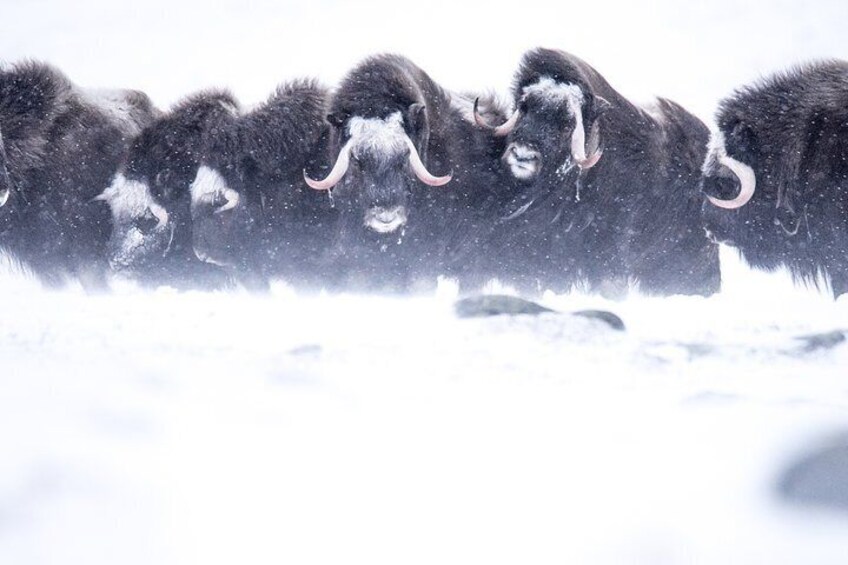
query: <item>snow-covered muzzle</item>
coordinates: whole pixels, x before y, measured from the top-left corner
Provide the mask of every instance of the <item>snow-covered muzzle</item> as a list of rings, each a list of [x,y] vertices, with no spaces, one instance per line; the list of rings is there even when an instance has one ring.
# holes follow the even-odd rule
[[[111,268],[116,271],[135,270],[166,255],[170,249],[174,235],[174,226],[167,211],[152,196],[147,184],[139,180],[132,180],[119,173],[114,178],[110,186],[96,199],[105,201],[111,209],[113,224],[108,246],[109,262]]]
[[[540,152],[524,144],[514,142],[509,144],[504,155],[504,159],[514,177],[520,180],[529,180],[533,178],[540,172],[541,160],[541,156]]]
[[[488,125],[479,115],[475,104],[475,121],[482,126],[491,129],[495,136],[508,136],[508,146],[502,158],[513,176],[520,181],[532,181],[545,171],[561,171],[575,167],[585,171],[596,165],[602,156],[599,127],[596,120],[602,107],[609,104],[595,95],[589,100],[580,87],[574,84],[557,82],[549,77],[542,77],[538,81],[523,88],[515,110],[507,122],[498,126]]]
[[[367,210],[365,214],[364,224],[368,228],[378,233],[384,234],[389,233],[393,233],[406,224],[407,220],[407,214],[406,207],[402,206],[386,207],[375,206]]]

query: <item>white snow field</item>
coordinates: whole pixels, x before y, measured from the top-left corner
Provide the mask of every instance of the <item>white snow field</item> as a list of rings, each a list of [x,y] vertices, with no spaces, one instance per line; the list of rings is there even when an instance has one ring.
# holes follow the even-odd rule
[[[557,314],[465,320],[453,315],[454,289],[446,282],[435,295],[400,298],[295,293],[280,282],[268,294],[147,292],[117,283],[112,294],[88,296],[73,283],[64,291],[48,291],[5,261],[0,274],[0,564],[464,564],[848,564],[848,512],[793,504],[779,495],[780,476],[792,462],[848,430],[848,343],[809,351],[799,336],[848,329],[848,296],[834,302],[825,292],[793,287],[786,273],[753,273],[724,249],[724,292],[709,299],[632,297],[617,303],[586,295],[545,296],[541,303],[561,311],[606,308],[623,317],[628,330],[616,333],[599,322]],[[625,94],[638,101],[657,93],[673,98],[709,121],[719,97],[761,75],[816,56],[848,58],[848,4],[844,0],[682,3],[667,1],[460,3],[231,1],[181,3],[159,0],[131,3],[4,0],[0,6],[0,57],[48,59],[84,86],[133,87],[147,91],[162,108],[197,88],[228,85],[247,103],[259,101],[281,80],[308,74],[332,83],[366,54],[390,50],[407,54],[445,85],[458,90],[488,88],[505,95],[521,52],[536,45],[564,48],[588,60]]]

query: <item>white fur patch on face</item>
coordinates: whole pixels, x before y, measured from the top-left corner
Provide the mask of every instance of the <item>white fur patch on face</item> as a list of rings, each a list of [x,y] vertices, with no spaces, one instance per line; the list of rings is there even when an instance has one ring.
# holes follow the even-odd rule
[[[707,171],[707,167],[712,159],[713,163],[718,162],[720,156],[727,156],[725,144],[725,139],[723,133],[719,130],[713,130],[708,143],[707,154],[707,158],[704,164],[703,172],[706,174],[713,171]]]
[[[97,198],[108,203],[112,211],[113,216],[118,220],[126,220],[143,216],[147,210],[164,213],[164,209],[153,198],[147,185],[139,181],[127,179],[123,174],[117,173],[110,186],[103,191]]]
[[[584,95],[580,87],[574,84],[558,82],[547,76],[543,76],[535,83],[525,86],[522,90],[523,97],[533,96],[537,96],[548,102],[560,104],[564,102],[573,115],[580,110],[584,101]]]
[[[348,122],[347,129],[350,139],[353,155],[360,153],[367,153],[385,162],[391,158],[408,150],[407,135],[403,128],[403,119],[400,112],[396,112],[383,119],[377,118],[367,118],[354,117]]]
[[[190,190],[192,206],[199,204],[212,204],[219,200],[226,192],[230,190],[226,181],[220,173],[214,169],[204,165],[200,167],[196,176],[191,185]]]
[[[519,144],[511,144],[507,151],[506,161],[513,176],[519,179],[524,180],[530,179],[537,174],[539,166],[539,152]]]
[[[726,142],[723,134],[720,130],[716,130],[711,133],[710,140],[708,146],[707,158],[702,168],[702,172],[707,175],[716,171],[707,169],[712,164],[719,163],[725,166],[742,178],[742,177],[755,176],[753,169],[749,166],[728,155],[726,149]]]
[[[373,207],[368,210],[365,215],[364,222],[365,226],[372,230],[382,234],[391,233],[407,223],[407,213],[405,207],[401,206],[396,206],[391,208],[377,207]]]

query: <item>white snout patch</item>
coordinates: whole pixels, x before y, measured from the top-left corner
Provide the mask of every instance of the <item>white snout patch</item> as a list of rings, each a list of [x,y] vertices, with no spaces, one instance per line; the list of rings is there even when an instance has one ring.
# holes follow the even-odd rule
[[[192,206],[193,207],[199,204],[212,204],[231,193],[235,194],[234,190],[230,189],[226,181],[220,173],[214,169],[205,165],[200,167],[196,176],[190,187]],[[228,203],[233,199],[227,198]]]
[[[114,218],[119,221],[125,221],[143,217],[148,209],[158,218],[160,227],[168,223],[168,213],[151,195],[148,185],[140,181],[127,179],[123,174],[119,173],[114,176],[112,183],[95,199],[105,201],[110,207]]]
[[[137,227],[132,227],[126,233],[123,239],[119,250],[110,260],[110,265],[113,270],[119,270],[120,268],[127,267],[132,262],[132,258],[135,254],[137,249],[144,244],[145,238],[141,231]]]
[[[368,210],[365,215],[364,222],[365,226],[378,233],[384,234],[394,232],[407,223],[407,213],[405,207],[401,206],[396,206],[391,208],[378,207],[374,207]]]
[[[506,162],[513,176],[519,179],[524,180],[530,179],[538,173],[540,161],[538,152],[525,146],[517,144],[513,144],[507,149]]]

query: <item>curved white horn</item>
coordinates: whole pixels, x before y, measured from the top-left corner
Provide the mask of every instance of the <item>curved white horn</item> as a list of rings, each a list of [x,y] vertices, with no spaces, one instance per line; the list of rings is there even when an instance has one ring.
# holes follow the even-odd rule
[[[752,168],[726,155],[719,154],[718,159],[719,163],[730,169],[740,182],[740,190],[738,195],[734,198],[730,200],[723,200],[710,196],[707,197],[712,204],[720,208],[727,209],[737,209],[748,203],[754,194],[756,186],[756,176]]]
[[[311,179],[304,169],[304,180],[309,187],[315,190],[329,190],[341,180],[347,171],[350,163],[350,153],[352,149],[352,138],[343,146],[339,154],[336,162],[333,168],[325,179],[318,181]]]
[[[412,141],[408,136],[404,136],[405,141],[410,150],[409,159],[411,167],[417,178],[429,186],[443,186],[451,180],[452,176],[451,174],[439,177],[434,176],[427,170],[418,153]]]
[[[587,170],[596,165],[602,155],[602,151],[595,149],[587,158],[586,151],[586,139],[582,108],[580,102],[576,96],[568,96],[568,104],[575,120],[575,124],[571,139],[571,153],[573,161],[583,170]]]
[[[10,197],[11,191],[9,188],[6,188],[1,191],[0,192],[0,207],[3,207],[8,201]]]
[[[149,207],[152,214],[158,219],[158,223],[156,227],[158,229],[162,227],[167,224],[169,217],[167,211],[160,205],[155,203],[151,203]]]
[[[482,117],[479,113],[479,96],[477,99],[476,97],[473,106],[473,116],[476,124],[481,127],[488,129],[495,129],[484,121]]]
[[[238,206],[240,199],[240,195],[234,190],[230,188],[223,189],[223,195],[226,200],[226,203],[217,208],[214,213],[218,214],[232,209]]]
[[[585,146],[588,153],[588,155],[585,161],[577,163],[580,168],[585,171],[595,166],[603,155],[603,150],[600,145],[600,127],[597,121],[592,124],[587,137]]]
[[[520,117],[520,111],[516,109],[507,121],[503,124],[494,128],[493,131],[494,135],[498,137],[502,137],[507,135],[511,133],[515,128]]]
[[[521,114],[517,108],[507,121],[499,126],[492,126],[487,123],[479,113],[479,97],[475,99],[473,110],[474,119],[476,124],[481,127],[491,130],[496,137],[502,137],[507,135],[513,131]]]

